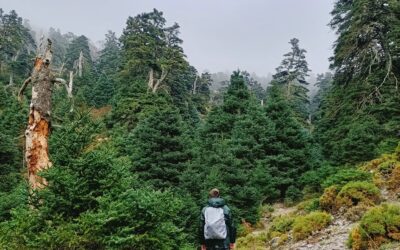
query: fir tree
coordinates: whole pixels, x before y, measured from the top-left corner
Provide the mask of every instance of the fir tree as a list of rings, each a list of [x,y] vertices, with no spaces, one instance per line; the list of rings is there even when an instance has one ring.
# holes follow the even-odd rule
[[[308,64],[305,58],[306,50],[299,47],[299,41],[296,37],[290,40],[289,44],[291,44],[291,51],[285,54],[280,66],[276,68],[277,73],[272,77],[276,80],[272,82],[282,87],[283,88],[285,97],[289,102],[289,104],[295,113],[299,122],[305,125],[309,117],[308,105],[309,106],[307,83],[306,79],[309,71]]]
[[[399,95],[397,87],[398,77],[398,58],[393,56],[399,50],[395,45],[398,41],[397,29],[400,22],[398,11],[400,4],[396,1],[367,1],[363,0],[349,1],[338,0],[335,4],[332,14],[331,26],[339,35],[335,45],[335,51],[331,67],[336,70],[331,90],[323,102],[320,113],[321,117],[316,129],[317,135],[322,146],[325,157],[336,164],[354,163],[371,159],[379,153],[393,149],[397,144],[397,136],[399,125],[399,111],[398,107]]]
[[[131,156],[132,164],[132,172],[138,174],[140,178],[146,181],[158,189],[164,189],[179,186],[179,177],[182,172],[185,171],[187,162],[190,158],[189,152],[186,146],[182,120],[177,110],[172,107],[167,106],[154,111],[147,117],[139,122],[137,126],[132,132],[126,141],[127,154]]]
[[[271,147],[272,147],[268,161],[268,163],[272,170],[271,174],[276,178],[277,185],[276,186],[280,192],[281,196],[285,197],[287,191],[290,186],[294,186],[300,188],[296,180],[303,173],[310,169],[311,164],[310,149],[311,138],[309,134],[296,119],[294,112],[292,111],[283,91],[277,86],[273,86],[268,89],[267,105],[265,110],[266,114],[272,121],[275,125],[275,140]]]

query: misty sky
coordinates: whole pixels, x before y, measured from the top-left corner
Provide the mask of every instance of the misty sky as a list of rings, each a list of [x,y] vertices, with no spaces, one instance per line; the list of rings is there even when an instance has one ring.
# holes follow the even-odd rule
[[[128,16],[134,16],[140,13],[150,11],[154,8],[162,11],[169,24],[176,22],[181,26],[181,37],[184,41],[183,47],[190,63],[200,71],[208,70],[212,72],[240,69],[266,76],[269,72],[273,73],[281,61],[283,54],[289,51],[290,47],[288,41],[294,37],[300,38],[300,45],[308,51],[307,58],[310,67],[314,73],[321,73],[327,71],[329,64],[328,59],[332,53],[332,45],[335,39],[335,34],[327,25],[330,19],[329,13],[332,8],[334,0],[199,0],[90,0],[40,0],[36,1],[28,0],[0,0],[0,7],[7,12],[14,8],[21,17],[31,20],[31,25],[46,30],[50,27],[60,28],[63,33],[70,31],[78,35],[85,35],[95,42],[103,39],[107,30],[113,30],[120,36]]]

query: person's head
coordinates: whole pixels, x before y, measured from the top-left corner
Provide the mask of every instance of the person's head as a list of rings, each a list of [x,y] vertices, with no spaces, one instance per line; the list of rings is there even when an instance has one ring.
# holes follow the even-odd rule
[[[216,188],[214,188],[210,190],[209,195],[210,198],[216,198],[220,197],[220,193],[218,189]]]

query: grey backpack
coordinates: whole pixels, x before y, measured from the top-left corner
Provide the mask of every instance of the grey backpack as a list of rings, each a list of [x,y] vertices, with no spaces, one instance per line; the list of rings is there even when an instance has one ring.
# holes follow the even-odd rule
[[[204,211],[205,224],[204,229],[204,235],[205,239],[226,239],[227,233],[227,229],[225,221],[224,208],[206,207]]]

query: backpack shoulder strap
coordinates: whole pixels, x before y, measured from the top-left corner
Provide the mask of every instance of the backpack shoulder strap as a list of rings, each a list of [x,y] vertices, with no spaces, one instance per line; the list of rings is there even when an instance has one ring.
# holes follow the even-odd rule
[[[205,218],[205,210],[206,210],[208,206],[206,206],[202,208],[201,215],[201,220],[203,220],[204,222]]]
[[[224,204],[223,209],[225,215],[230,215],[230,210],[228,206],[226,204],[225,206]]]

